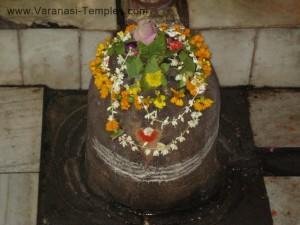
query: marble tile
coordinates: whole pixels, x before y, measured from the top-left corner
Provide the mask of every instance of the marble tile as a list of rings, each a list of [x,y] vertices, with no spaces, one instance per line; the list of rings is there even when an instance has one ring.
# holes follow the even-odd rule
[[[96,53],[96,49],[99,43],[105,40],[105,38],[106,38],[112,35],[108,32],[96,31],[82,31],[81,34],[81,44],[80,48],[81,60],[81,88],[84,89],[88,89],[90,80],[91,78],[91,74],[89,68],[89,64],[92,59],[94,59]]]
[[[43,84],[56,89],[78,89],[80,85],[79,46],[79,34],[77,30],[67,29],[27,29],[20,32],[22,51],[22,57],[24,68],[24,81],[26,85],[31,84]]]
[[[9,172],[39,172],[39,165],[41,145],[42,121],[43,97],[43,89],[39,88],[0,88],[0,156],[0,173]]]
[[[300,191],[299,193],[300,187],[300,177],[265,177],[264,179],[266,187],[272,213],[273,223],[275,225],[300,225]]]
[[[18,85],[22,84],[22,78],[20,66],[20,60],[19,55],[18,44],[17,31],[15,30],[0,30],[0,85]]]
[[[249,96],[250,108],[250,118],[254,139],[255,145],[259,147],[300,147],[300,91],[281,90],[275,89],[270,91],[251,91]]]
[[[38,190],[38,184],[39,174],[35,173],[20,173],[16,174],[0,174],[0,225],[36,225],[37,212]]]
[[[254,61],[253,73],[252,75],[251,84],[261,87],[262,86],[289,87],[300,87],[300,28],[298,29],[266,29],[259,31],[258,35],[257,44],[257,48]]]
[[[286,1],[278,0],[267,1],[231,0],[222,1],[216,0],[188,0],[190,19],[190,28],[206,28],[229,27],[255,27],[278,26],[295,26],[300,24],[300,2],[297,0],[290,0]]]
[[[252,58],[254,45],[254,41],[255,31],[251,29],[243,29],[239,30],[233,29],[235,30],[211,30],[202,32],[208,45],[212,52],[212,61],[215,69],[219,78],[220,84],[224,86],[248,85]]]
[[[116,0],[90,0],[86,1],[78,0],[53,0],[49,1],[33,0],[30,1],[26,0],[1,0],[0,3],[0,12],[0,16],[7,20],[18,24],[22,24],[30,26],[34,23],[48,26],[48,22],[54,23],[60,26],[72,26],[84,29],[114,30],[117,28],[116,9]],[[29,9],[29,13],[22,12],[18,14],[12,12],[13,8],[20,9]],[[7,9],[11,10],[9,13]],[[63,9],[64,13],[60,10]]]

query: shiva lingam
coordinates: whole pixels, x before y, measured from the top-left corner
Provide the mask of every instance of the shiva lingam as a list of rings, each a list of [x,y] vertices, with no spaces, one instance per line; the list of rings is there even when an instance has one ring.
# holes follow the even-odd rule
[[[172,210],[192,201],[195,196],[204,195],[208,196],[212,194],[219,181],[222,170],[216,156],[216,142],[218,134],[220,107],[220,97],[218,80],[209,61],[211,55],[201,34],[191,34],[190,30],[179,24],[156,24],[148,20],[143,20],[136,24],[128,25],[125,30],[117,33],[115,37],[99,44],[96,56],[90,65],[93,76],[90,84],[88,98],[88,120],[87,129],[88,135],[85,162],[87,181],[89,187],[96,194],[105,198],[110,199],[136,210],[157,212],[163,210]]]

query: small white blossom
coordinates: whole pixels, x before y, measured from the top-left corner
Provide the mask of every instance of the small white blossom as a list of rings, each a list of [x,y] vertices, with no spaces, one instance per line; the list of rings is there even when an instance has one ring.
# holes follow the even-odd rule
[[[170,65],[172,66],[176,66],[180,63],[179,62],[177,59],[173,58],[172,57]]]
[[[202,116],[202,113],[200,112],[192,112],[191,115],[192,119],[197,119]]]
[[[149,155],[151,153],[151,149],[145,149],[144,151],[145,155]]]
[[[174,127],[178,125],[178,123],[176,118],[173,118],[171,122],[171,123]]]
[[[135,145],[134,146],[133,145],[131,149],[133,150],[131,151],[137,151],[138,149],[139,148]]]
[[[189,120],[188,122],[188,126],[191,128],[193,128],[197,126],[199,121],[198,119],[192,119],[194,120]]]
[[[121,65],[125,62],[125,60],[122,55],[118,55],[117,58],[117,62],[120,66]]]
[[[182,133],[181,135],[176,138],[176,140],[178,140],[180,142],[184,142],[186,139],[183,135]]]
[[[153,156],[159,156],[159,152],[160,151],[156,150],[153,152]]]
[[[173,150],[178,150],[178,147],[175,141],[173,141],[170,145],[170,149]]]

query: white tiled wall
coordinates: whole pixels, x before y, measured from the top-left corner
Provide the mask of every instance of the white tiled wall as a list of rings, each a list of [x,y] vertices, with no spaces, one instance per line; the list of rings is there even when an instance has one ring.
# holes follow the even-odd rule
[[[300,87],[300,29],[265,29],[258,32],[257,47],[254,60],[253,71],[251,82],[254,86],[296,87]]]
[[[19,49],[17,31],[15,30],[0,30],[0,84],[8,85],[11,84],[21,85],[22,84],[22,80],[20,64]]]
[[[247,29],[241,30],[211,30],[202,32],[208,45],[212,52],[212,61],[217,74],[221,85],[225,86],[248,85],[254,45],[255,30]]]
[[[63,89],[78,89],[80,86],[80,71],[79,66],[80,62],[79,57],[79,34],[78,30],[66,29],[29,29],[20,31],[21,47],[21,55],[24,71],[23,70],[24,78],[24,82],[26,85],[39,84],[45,84],[52,88]]]

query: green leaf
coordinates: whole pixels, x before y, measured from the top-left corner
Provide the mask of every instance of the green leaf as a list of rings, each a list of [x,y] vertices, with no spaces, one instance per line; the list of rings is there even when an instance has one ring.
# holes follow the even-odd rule
[[[155,72],[159,70],[160,70],[160,68],[158,64],[158,60],[156,56],[152,56],[148,61],[148,62],[145,68],[145,73],[150,73]]]
[[[144,59],[151,58],[151,57],[156,55],[158,56],[162,56],[165,54],[166,48],[166,38],[164,33],[162,32],[158,32],[157,36],[153,42],[151,44],[147,45],[143,44],[142,42],[138,42],[138,46],[139,52],[142,58]]]
[[[163,63],[160,65],[160,67],[164,74],[166,74],[168,72],[170,65],[171,64]]]
[[[124,130],[120,129],[118,130],[112,134],[110,135],[113,140],[117,138],[123,134],[124,132]]]
[[[129,77],[134,78],[138,77],[140,74],[143,68],[143,63],[140,58],[141,57],[137,57],[133,56],[134,57],[128,57],[126,61],[127,71]]]
[[[190,57],[186,51],[181,51],[179,55],[179,59],[183,62],[183,70],[182,68],[181,73],[185,73],[189,74],[190,73],[194,73],[196,68],[196,67],[195,63],[194,63],[192,58]]]
[[[114,54],[118,55],[122,55],[125,54],[125,47],[123,42],[117,42],[113,44],[111,48],[108,49],[108,55],[110,56]]]

